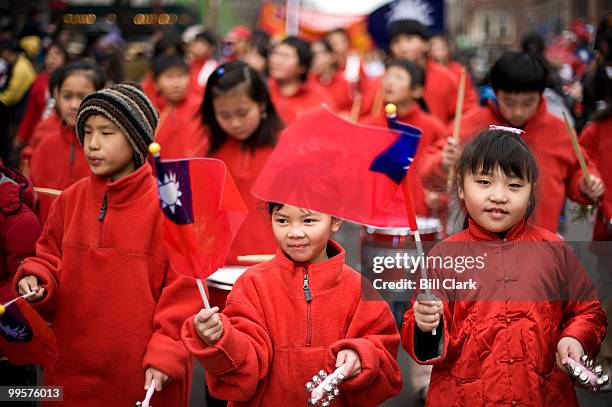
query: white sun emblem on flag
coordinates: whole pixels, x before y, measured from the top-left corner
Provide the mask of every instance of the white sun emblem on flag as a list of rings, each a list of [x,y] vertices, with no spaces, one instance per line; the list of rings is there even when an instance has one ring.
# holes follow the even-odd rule
[[[180,199],[182,195],[179,183],[176,179],[176,174],[171,171],[164,175],[164,179],[163,184],[158,178],[158,182],[161,204],[162,202],[162,209],[168,207],[174,215],[177,206],[182,206]]]
[[[389,14],[388,23],[389,25],[395,21],[399,20],[410,19],[416,20],[427,26],[431,26],[435,22],[432,15],[434,10],[432,6],[428,2],[421,0],[400,0],[392,5]]]

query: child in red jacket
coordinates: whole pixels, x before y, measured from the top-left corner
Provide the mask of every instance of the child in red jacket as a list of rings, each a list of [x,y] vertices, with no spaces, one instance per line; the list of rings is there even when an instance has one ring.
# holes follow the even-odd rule
[[[445,240],[428,253],[429,277],[418,282],[421,291],[428,286],[442,302],[418,295],[405,316],[402,332],[402,345],[418,363],[434,365],[427,400],[427,406],[464,406],[497,405],[545,407],[578,406],[572,382],[564,370],[564,358],[578,359],[584,354],[595,356],[606,331],[606,318],[589,278],[573,255],[572,250],[553,233],[526,222],[535,209],[535,188],[538,170],[535,159],[516,129],[492,126],[466,146],[455,168],[457,190],[461,205],[467,213],[465,229]],[[444,266],[435,261],[444,258]],[[457,265],[447,264],[448,259]]]
[[[228,298],[225,310],[220,315],[217,308],[203,309],[196,316],[185,321],[181,335],[187,349],[200,360],[207,374],[206,379],[212,395],[230,401],[230,406],[304,406],[309,396],[303,387],[321,368],[330,371],[344,364],[344,374],[347,378],[340,388],[341,393],[336,402],[336,406],[376,406],[400,391],[401,375],[396,359],[399,337],[390,309],[379,297],[364,299],[362,289],[373,289],[363,281],[360,274],[344,264],[344,249],[329,238],[341,227],[341,220],[327,215],[289,205],[269,203],[269,211],[272,217],[272,228],[279,246],[275,259],[249,268],[238,280]]]
[[[158,119],[157,112],[143,93],[133,85],[119,84],[91,94],[81,103],[76,121],[76,131],[85,152],[92,174],[69,187],[56,199],[36,249],[36,256],[26,259],[15,277],[20,293],[37,292],[29,299],[38,310],[48,315],[56,335],[60,356],[56,365],[44,372],[44,385],[63,387],[64,404],[95,406],[130,405],[144,397],[144,391],[155,378],[155,389],[162,392],[153,397],[159,406],[188,406],[191,377],[190,358],[180,340],[180,326],[186,317],[197,311],[197,294],[192,281],[173,272],[165,255],[163,239],[163,219],[159,208],[157,187],[150,165],[145,161]]]
[[[460,144],[466,143],[492,124],[516,127],[525,131],[522,137],[534,155],[541,173],[540,182],[536,186],[537,206],[534,218],[535,224],[556,233],[560,217],[566,196],[579,203],[588,204],[599,202],[603,194],[604,186],[596,167],[587,155],[585,157],[591,176],[588,182],[584,177],[564,122],[547,112],[546,103],[542,93],[547,85],[547,70],[534,55],[524,52],[507,51],[492,67],[490,76],[492,86],[496,94],[497,101],[467,113],[461,120]],[[420,175],[424,182],[445,183],[448,177],[448,171],[454,164],[458,154],[459,148],[452,138],[426,150]]]
[[[198,117],[198,113],[202,100],[201,95],[189,89],[190,84],[189,67],[179,55],[159,56],[153,63],[153,74],[154,86],[156,93],[150,97],[160,114],[160,121],[155,134],[155,139],[163,148],[163,159],[176,159],[196,157],[204,157],[208,147],[208,137],[207,132]]]
[[[263,203],[255,198],[250,192],[258,176],[272,152],[283,125],[271,101],[269,92],[265,82],[255,70],[242,61],[233,61],[220,66],[208,79],[201,111],[202,123],[210,129],[210,148],[207,155],[224,161],[242,196],[249,210],[249,214],[233,242],[226,260],[226,264],[244,264],[237,261],[238,256],[275,253],[276,241],[270,229],[268,216],[262,211]]]

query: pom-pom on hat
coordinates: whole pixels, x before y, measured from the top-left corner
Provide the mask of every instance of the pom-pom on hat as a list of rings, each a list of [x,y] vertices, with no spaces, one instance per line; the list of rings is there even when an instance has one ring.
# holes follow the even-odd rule
[[[76,125],[76,133],[82,145],[84,141],[84,128],[87,118],[93,115],[101,115],[111,121],[124,133],[135,152],[135,159],[139,166],[143,164],[148,153],[148,146],[153,140],[159,117],[155,108],[147,97],[136,84],[128,83],[122,83],[113,85],[88,95],[83,100],[79,108]]]

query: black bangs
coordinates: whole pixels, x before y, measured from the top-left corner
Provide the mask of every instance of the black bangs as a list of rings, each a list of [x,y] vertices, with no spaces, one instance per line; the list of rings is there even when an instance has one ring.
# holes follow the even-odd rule
[[[519,135],[503,130],[486,130],[466,145],[460,157],[456,173],[461,183],[465,175],[469,173],[476,174],[491,174],[498,166],[505,175],[519,178],[533,184],[538,180],[538,170],[536,160],[531,152]]]

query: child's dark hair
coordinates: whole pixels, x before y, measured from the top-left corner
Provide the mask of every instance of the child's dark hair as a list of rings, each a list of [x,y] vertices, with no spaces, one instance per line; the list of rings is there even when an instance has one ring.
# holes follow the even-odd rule
[[[189,74],[189,68],[187,64],[183,59],[183,58],[177,55],[163,55],[156,58],[153,63],[152,70],[153,78],[156,79],[165,72],[170,69],[174,68],[178,68],[182,70],[187,74]]]
[[[506,92],[510,92],[514,93],[536,91],[542,93],[547,86],[548,80],[548,71],[539,58],[532,53],[521,51],[506,51],[496,62],[491,69],[490,74],[490,80],[492,88],[496,91],[500,90]]]
[[[282,208],[285,205],[282,203],[272,202],[268,202],[267,205],[269,215],[271,215],[276,211]]]
[[[498,167],[506,176],[520,178],[530,183],[532,187],[525,219],[531,216],[535,208],[535,186],[538,176],[538,166],[533,154],[519,135],[506,130],[490,129],[481,133],[467,144],[463,150],[453,172],[456,176],[457,188],[463,188],[466,174],[492,174]]]
[[[419,36],[422,40],[427,41],[431,38],[431,34],[428,28],[420,22],[416,20],[410,19],[404,19],[402,20],[397,20],[391,24],[388,31],[389,35],[390,43],[396,40],[400,35],[413,36]]]
[[[282,130],[283,124],[276,111],[271,101],[269,91],[265,82],[255,70],[242,61],[234,61],[222,65],[213,72],[208,79],[201,109],[201,120],[210,128],[211,140],[209,154],[214,153],[224,144],[228,136],[220,126],[216,118],[213,101],[216,96],[229,93],[240,86],[245,87],[244,91],[250,99],[257,103],[265,106],[262,114],[262,118],[259,126],[252,135],[242,142],[242,146],[252,151],[258,147],[275,145],[278,133]]]
[[[289,46],[295,49],[298,56],[299,65],[305,68],[304,72],[302,73],[300,77],[302,81],[306,81],[311,65],[313,56],[310,47],[310,43],[298,37],[294,36],[289,36],[282,41],[280,45],[284,44]]]
[[[400,68],[404,70],[410,75],[411,81],[410,89],[413,90],[419,87],[424,88],[426,79],[425,72],[424,68],[417,64],[411,61],[403,59],[393,59],[386,64],[386,69],[392,67],[396,67]],[[422,97],[416,100],[424,111],[429,112],[429,108]]]
[[[95,90],[97,91],[103,88],[106,82],[105,76],[102,70],[98,66],[84,60],[77,60],[61,67],[57,75],[52,78],[56,87],[60,90],[63,84],[68,77],[76,73],[82,74],[88,78],[94,86]],[[53,90],[53,87],[49,88]]]
[[[215,34],[212,31],[208,30],[204,30],[196,35],[194,40],[197,41],[202,41],[206,42],[213,47],[216,47],[217,43],[217,39]]]
[[[184,44],[179,34],[174,32],[167,32],[155,43],[154,47],[153,58],[154,60],[158,57],[162,55],[178,55],[183,57],[185,53]]]

